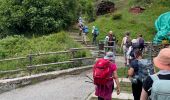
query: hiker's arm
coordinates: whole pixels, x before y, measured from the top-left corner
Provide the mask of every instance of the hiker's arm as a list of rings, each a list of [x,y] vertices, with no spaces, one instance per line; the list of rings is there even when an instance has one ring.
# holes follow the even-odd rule
[[[131,77],[132,77],[134,73],[134,70],[131,66],[128,71],[128,76]]]
[[[146,91],[142,88],[142,90],[140,100],[148,100],[148,95]]]
[[[117,87],[117,93],[119,96],[120,92],[120,85],[117,73],[117,71],[114,71],[113,73],[113,77],[116,83]]]

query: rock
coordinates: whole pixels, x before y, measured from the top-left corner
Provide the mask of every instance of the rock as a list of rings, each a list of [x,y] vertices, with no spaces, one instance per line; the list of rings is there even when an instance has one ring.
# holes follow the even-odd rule
[[[129,10],[129,12],[137,14],[140,13],[142,13],[145,9],[139,6],[135,6],[137,7],[131,7]]]
[[[96,15],[97,14],[98,15],[102,15],[113,12],[115,8],[115,4],[113,2],[109,1],[102,1],[98,4],[97,9]]]

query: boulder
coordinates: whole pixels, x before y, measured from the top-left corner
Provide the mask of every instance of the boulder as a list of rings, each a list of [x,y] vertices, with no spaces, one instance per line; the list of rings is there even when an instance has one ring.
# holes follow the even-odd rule
[[[113,12],[115,8],[115,4],[113,2],[109,1],[101,1],[97,6],[97,10],[96,14],[98,15],[102,15]]]

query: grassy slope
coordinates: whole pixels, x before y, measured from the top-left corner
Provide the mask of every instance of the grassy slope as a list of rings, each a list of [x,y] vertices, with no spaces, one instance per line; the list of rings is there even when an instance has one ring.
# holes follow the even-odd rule
[[[8,58],[13,57],[26,56],[31,53],[36,54],[34,53],[45,52],[52,52],[68,50],[70,48],[81,47],[81,45],[73,41],[74,40],[70,38],[67,33],[63,32],[59,32],[61,33],[56,33],[46,36],[35,38],[34,37],[29,39],[25,37],[19,36],[11,36],[4,39],[0,40],[0,59]],[[33,58],[33,64],[39,64],[55,62],[60,61],[64,61],[68,60],[71,56],[69,56],[65,54],[66,55],[53,55],[39,56],[35,58]],[[1,68],[0,66],[0,70],[9,70],[19,68],[25,68],[25,66],[29,65],[29,63],[28,59],[24,59],[22,60],[10,61],[4,62],[0,62]],[[84,56],[88,55],[87,52],[82,51]],[[79,56],[83,56],[80,54],[76,55]]]
[[[139,14],[135,14],[129,13],[129,8],[133,5],[130,5],[130,4],[132,0],[117,0],[116,2],[116,6],[118,9],[113,13],[118,13],[122,14],[122,19],[118,20],[112,20],[112,15],[114,14],[108,14],[103,16],[99,16],[97,20],[94,22],[89,24],[90,29],[93,25],[99,27],[100,33],[100,37],[99,35],[98,39],[104,39],[105,36],[109,30],[112,30],[116,35],[119,41],[119,45],[121,41],[123,36],[126,31],[130,31],[132,34],[131,33],[132,38],[136,38],[137,34],[135,33],[142,33],[145,39],[145,40],[150,41],[152,40],[156,31],[154,27],[154,23],[156,19],[157,19],[159,15],[170,10],[170,7],[164,5],[160,3],[157,2],[162,0],[158,0],[154,3],[145,9],[144,13]],[[165,0],[164,0],[164,2],[169,2]],[[91,38],[91,35],[88,36]]]
[[[8,58],[9,57],[20,56],[24,56],[30,53],[46,52],[57,51],[67,50],[68,48],[75,47],[80,47],[80,45],[76,43],[69,37],[67,33],[63,32],[59,32],[61,33],[56,33],[46,36],[44,36],[36,38],[34,37],[30,39],[27,38],[22,36],[10,36],[4,39],[0,40],[0,46],[1,44],[0,51],[1,53],[0,58],[4,58],[4,57]]]

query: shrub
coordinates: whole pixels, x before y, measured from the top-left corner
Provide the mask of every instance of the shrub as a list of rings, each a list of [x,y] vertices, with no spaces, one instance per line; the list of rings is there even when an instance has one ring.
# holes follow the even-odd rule
[[[122,14],[120,13],[114,13],[112,19],[115,20],[120,20],[122,18]]]

